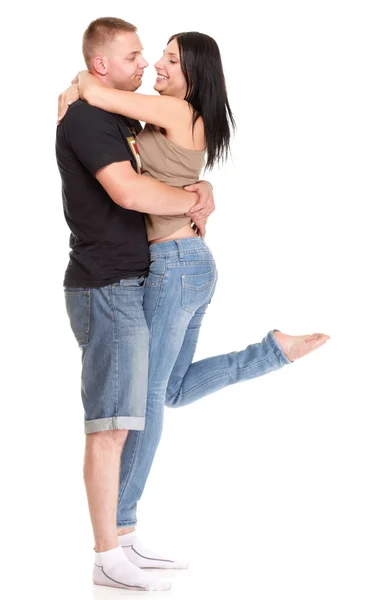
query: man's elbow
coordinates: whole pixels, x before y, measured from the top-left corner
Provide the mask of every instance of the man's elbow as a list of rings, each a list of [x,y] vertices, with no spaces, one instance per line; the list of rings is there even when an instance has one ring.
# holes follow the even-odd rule
[[[135,205],[136,205],[133,192],[128,191],[123,193],[122,193],[116,201],[116,203],[120,205],[123,208],[129,210],[136,210]]]
[[[140,176],[136,174],[130,173],[126,169],[122,169],[120,165],[110,165],[112,172],[102,170],[96,176],[98,181],[105,190],[112,201],[123,208],[130,210],[137,210],[136,206],[140,195]]]
[[[123,188],[121,194],[121,206],[126,209],[135,211],[140,212],[144,212],[141,206],[143,204],[142,199],[145,194],[144,187],[144,183],[140,175],[136,175],[132,180],[130,177],[126,184]]]

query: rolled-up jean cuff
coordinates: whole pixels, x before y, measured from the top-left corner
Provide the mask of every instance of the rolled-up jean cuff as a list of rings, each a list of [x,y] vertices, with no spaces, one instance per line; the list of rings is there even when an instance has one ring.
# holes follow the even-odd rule
[[[90,434],[92,433],[110,430],[121,430],[119,429],[132,430],[143,431],[145,426],[145,417],[129,417],[119,416],[117,417],[113,417],[90,420],[85,422],[85,434]]]
[[[276,329],[274,329],[268,333],[267,338],[272,348],[276,354],[280,361],[282,366],[293,363],[294,361],[289,360],[285,355],[282,350],[275,337],[272,332],[280,332],[280,330]]]
[[[127,520],[117,521],[117,527],[120,528],[128,527],[132,527],[137,525],[137,519],[135,518],[136,519],[131,519]]]

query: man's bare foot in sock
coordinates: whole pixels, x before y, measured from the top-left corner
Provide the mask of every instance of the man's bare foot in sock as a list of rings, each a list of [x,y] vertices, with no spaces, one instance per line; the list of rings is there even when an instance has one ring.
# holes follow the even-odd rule
[[[304,356],[314,350],[325,344],[325,342],[331,337],[322,333],[316,333],[309,335],[293,336],[285,334],[279,331],[274,331],[273,333],[284,354],[290,361],[294,361]]]

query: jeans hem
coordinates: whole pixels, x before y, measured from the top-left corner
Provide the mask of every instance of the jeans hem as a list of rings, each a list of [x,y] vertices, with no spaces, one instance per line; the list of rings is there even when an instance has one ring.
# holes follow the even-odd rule
[[[272,332],[279,332],[281,331],[277,329],[273,329],[275,330],[270,331],[267,336],[267,339],[275,353],[278,357],[282,365],[290,364],[294,362],[289,359],[285,355],[282,350],[275,337]]]
[[[136,518],[132,520],[121,521],[117,521],[117,525],[116,523],[117,528],[131,527],[136,526],[137,522]]]
[[[127,430],[136,430],[140,431],[144,430],[145,424],[145,417],[132,417],[120,416],[118,417],[113,417],[90,420],[85,422],[85,434],[89,434],[102,431],[126,429]]]

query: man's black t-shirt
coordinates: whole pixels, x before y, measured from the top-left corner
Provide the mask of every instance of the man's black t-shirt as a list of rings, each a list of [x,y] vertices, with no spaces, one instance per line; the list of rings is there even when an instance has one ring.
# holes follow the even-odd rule
[[[56,156],[62,180],[63,205],[65,218],[71,231],[70,242],[70,260],[65,274],[64,285],[74,287],[102,287],[123,279],[147,274],[149,267],[149,250],[144,221],[144,214],[124,209],[115,203],[96,179],[95,174],[102,168],[114,162],[130,161],[135,171],[140,172],[140,163],[134,136],[142,130],[140,122],[98,109],[80,100],[71,106],[57,129],[56,146]]]

